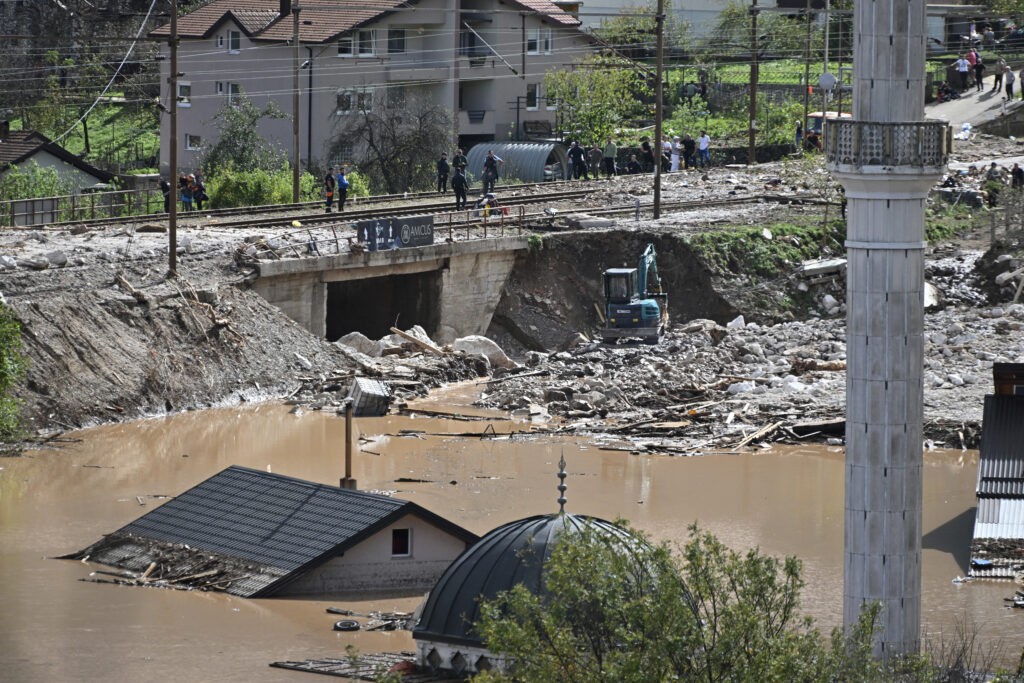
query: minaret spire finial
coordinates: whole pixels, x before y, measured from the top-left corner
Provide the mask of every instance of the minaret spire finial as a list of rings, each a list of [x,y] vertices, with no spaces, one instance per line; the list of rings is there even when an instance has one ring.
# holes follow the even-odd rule
[[[560,497],[557,500],[560,506],[559,514],[564,514],[564,506],[567,501],[564,494],[567,489],[567,486],[564,481],[567,476],[565,469],[566,461],[565,463],[564,454],[562,454],[559,464],[560,470],[557,475],[560,480],[558,487],[557,487],[560,493]]]

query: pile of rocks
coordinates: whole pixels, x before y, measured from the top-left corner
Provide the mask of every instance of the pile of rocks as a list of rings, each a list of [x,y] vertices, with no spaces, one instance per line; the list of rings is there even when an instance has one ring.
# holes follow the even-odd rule
[[[529,376],[501,378],[477,403],[483,407],[545,412],[572,420],[571,430],[622,434],[622,424],[633,424],[625,433],[646,438],[669,435],[682,446],[719,446],[737,442],[755,431],[774,425],[776,436],[796,437],[790,428],[806,421],[825,422],[845,419],[845,320],[832,318],[763,326],[739,318],[722,327],[711,320],[698,320],[674,327],[656,347],[586,343],[570,350],[549,354],[530,352],[526,364],[533,371]],[[983,394],[991,392],[991,363],[1024,359],[1024,304],[984,309],[948,308],[927,317],[925,328],[925,418],[935,427],[926,433],[939,440],[964,429],[945,429],[941,426],[980,423]]]

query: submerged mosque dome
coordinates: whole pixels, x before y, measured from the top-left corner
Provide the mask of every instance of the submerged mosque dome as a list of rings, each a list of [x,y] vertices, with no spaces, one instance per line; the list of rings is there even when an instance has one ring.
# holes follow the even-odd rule
[[[461,674],[486,670],[499,665],[475,629],[482,601],[494,599],[498,594],[521,584],[535,594],[544,594],[543,569],[563,532],[579,532],[587,526],[629,542],[635,542],[635,537],[624,528],[602,519],[560,512],[552,514],[533,516],[508,523],[491,531],[464,552],[451,564],[432,589],[413,632],[417,645],[417,664],[435,671],[443,670]],[[564,458],[558,476],[564,480]],[[562,482],[558,489],[564,493],[566,487]],[[562,496],[558,501],[563,507],[566,500]]]

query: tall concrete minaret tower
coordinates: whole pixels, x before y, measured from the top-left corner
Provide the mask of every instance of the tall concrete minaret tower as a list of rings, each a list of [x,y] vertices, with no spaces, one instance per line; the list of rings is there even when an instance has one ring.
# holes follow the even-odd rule
[[[854,3],[854,59],[853,120],[827,123],[825,146],[829,168],[845,187],[848,200],[847,399],[845,496],[844,623],[855,623],[865,602],[881,601],[883,629],[875,651],[883,657],[920,650],[921,587],[923,290],[924,214],[927,192],[945,169],[952,137],[945,122],[923,120],[925,74],[926,0],[859,0]]]

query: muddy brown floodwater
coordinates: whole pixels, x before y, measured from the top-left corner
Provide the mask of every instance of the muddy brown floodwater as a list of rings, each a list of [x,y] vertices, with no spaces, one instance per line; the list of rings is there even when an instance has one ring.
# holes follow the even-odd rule
[[[321,482],[335,482],[343,473],[343,420],[327,413],[290,414],[283,406],[202,411],[77,432],[79,442],[0,461],[0,670],[5,680],[42,681],[131,679],[216,681],[309,680],[310,675],[268,668],[272,660],[343,656],[347,643],[363,651],[411,649],[409,633],[335,633],[325,607],[336,604],[357,610],[414,610],[420,596],[330,596],[314,600],[282,599],[247,600],[221,594],[112,586],[77,581],[99,566],[45,558],[81,549],[161,503],[150,495],[176,495],[232,463]],[[641,457],[541,435],[506,436],[510,430],[530,430],[529,423],[391,417],[356,420],[362,440],[354,469],[361,489],[393,491],[481,534],[509,520],[556,510],[556,462],[563,452],[568,462],[568,510],[612,519],[620,515],[657,538],[683,542],[694,520],[737,549],[759,546],[771,554],[798,554],[806,569],[805,609],[827,630],[841,621],[843,470],[841,450],[815,447],[697,458]],[[1013,592],[1007,581],[953,585],[950,580],[965,573],[973,516],[977,453],[945,452],[926,453],[924,520],[924,626],[926,638],[951,633],[958,618],[976,625],[986,643],[1005,642],[1004,664],[1014,663],[1024,639],[1024,614],[1003,608],[1003,598]],[[478,388],[468,384],[425,400],[430,407],[480,416],[488,413],[452,405],[469,399]],[[490,423],[501,436],[484,440],[451,434],[482,431]],[[424,483],[394,483],[400,477],[430,480]],[[397,436],[400,429],[421,430],[426,434]]]

